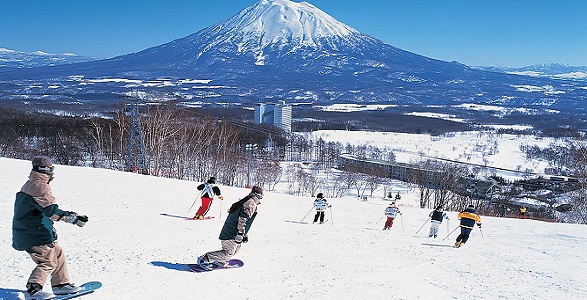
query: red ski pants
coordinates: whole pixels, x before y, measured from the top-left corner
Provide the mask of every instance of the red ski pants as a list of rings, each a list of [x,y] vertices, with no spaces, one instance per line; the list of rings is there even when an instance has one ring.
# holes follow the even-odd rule
[[[208,212],[210,208],[213,198],[202,197],[201,199],[202,203],[200,207],[196,213],[196,216],[205,216]]]
[[[392,227],[394,219],[395,218],[389,217],[387,217],[387,220],[385,224],[386,229],[388,227]]]

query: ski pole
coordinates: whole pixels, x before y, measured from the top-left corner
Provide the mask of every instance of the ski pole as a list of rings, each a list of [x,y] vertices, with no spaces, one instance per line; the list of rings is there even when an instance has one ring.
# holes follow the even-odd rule
[[[379,223],[385,216],[385,215],[381,217],[376,223]]]
[[[189,210],[188,209],[188,213],[189,213],[198,199],[196,197],[196,201],[195,199],[191,206]]]
[[[482,238],[484,237],[480,226],[479,228]]]
[[[313,206],[308,212],[301,220],[302,221],[306,218],[309,213],[315,208]]]
[[[457,230],[460,226],[458,226],[453,230],[444,238],[443,237],[443,241],[450,236],[453,232]]]
[[[221,197],[220,202],[220,206],[219,219],[222,220],[222,204],[223,200]]]
[[[403,222],[403,214],[400,214],[400,219],[402,227],[402,232],[406,233],[405,232]]]
[[[331,217],[331,223],[333,227],[333,217],[332,208],[330,205]]]
[[[416,235],[417,235],[419,231],[423,228],[430,219],[429,217],[424,223],[418,230],[415,234]]]

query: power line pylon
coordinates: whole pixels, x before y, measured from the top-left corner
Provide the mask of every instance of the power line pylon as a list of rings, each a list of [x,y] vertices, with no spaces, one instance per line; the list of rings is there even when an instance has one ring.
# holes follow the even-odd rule
[[[130,101],[125,104],[125,114],[131,118],[131,123],[129,133],[129,139],[126,151],[125,166],[126,171],[142,173],[143,174],[148,174],[149,172],[146,164],[147,160],[139,116],[138,103],[138,99],[133,97],[125,97]]]

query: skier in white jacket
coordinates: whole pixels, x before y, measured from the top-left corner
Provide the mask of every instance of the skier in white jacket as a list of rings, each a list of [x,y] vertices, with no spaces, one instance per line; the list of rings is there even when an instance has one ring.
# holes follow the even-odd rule
[[[314,206],[316,209],[316,213],[314,217],[314,222],[312,223],[316,223],[320,218],[320,224],[324,224],[324,213],[326,209],[331,207],[330,203],[329,205],[327,201],[327,200],[323,198],[323,194],[322,193],[318,193],[316,198],[314,202]]]
[[[391,228],[393,224],[393,222],[397,214],[402,214],[397,206],[396,207],[395,201],[394,201],[389,204],[389,205],[385,210],[385,215],[387,216],[387,220],[384,226],[383,230],[387,230]]]

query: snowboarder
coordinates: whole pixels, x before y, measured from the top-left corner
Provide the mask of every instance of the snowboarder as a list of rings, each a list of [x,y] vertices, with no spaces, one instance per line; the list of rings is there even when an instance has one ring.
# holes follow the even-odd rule
[[[199,185],[197,189],[201,191],[201,205],[195,214],[194,219],[204,219],[204,217],[208,212],[215,196],[217,196],[221,201],[224,199],[218,186],[215,185],[216,181],[215,177],[210,177],[206,182]]]
[[[226,267],[229,259],[239,252],[241,245],[248,242],[248,232],[257,214],[257,207],[263,197],[263,190],[258,186],[253,186],[250,193],[242,199],[232,204],[228,212],[228,216],[225,221],[219,237],[223,249],[215,251],[209,252],[197,258],[197,263],[200,268],[209,270],[213,268],[214,264],[222,267]]]
[[[449,220],[449,218],[445,212],[443,210],[442,206],[438,206],[435,210],[430,213],[429,216],[431,219],[431,225],[430,230],[429,237],[433,237],[436,238],[438,233],[439,228],[444,218],[445,219]]]
[[[314,202],[314,206],[316,209],[316,214],[315,214],[313,223],[316,223],[320,218],[320,224],[324,223],[324,215],[326,208],[330,208],[332,206],[328,204],[327,200],[323,197],[323,193],[318,193],[316,198]]]
[[[527,210],[526,207],[522,206],[521,206],[519,210],[520,210],[520,218],[523,219],[525,218],[525,214]]]
[[[385,212],[384,212],[387,217],[386,223],[385,224],[383,230],[387,230],[391,228],[393,224],[393,222],[398,212],[401,216],[402,214],[397,206],[393,200],[385,210]]]
[[[481,228],[481,220],[475,209],[473,205],[469,205],[467,209],[459,213],[457,218],[461,220],[460,222],[461,232],[457,238],[455,243],[455,247],[460,247],[466,243],[473,228],[476,223],[479,228]]]
[[[43,156],[37,156],[32,159],[33,168],[27,181],[16,195],[12,228],[13,234],[13,248],[20,251],[26,251],[30,256],[36,265],[27,281],[25,299],[51,299],[58,295],[75,294],[81,289],[70,282],[65,255],[62,249],[56,241],[57,235],[53,225],[55,221],[62,221],[82,227],[87,223],[88,217],[74,212],[61,210],[58,206],[50,188],[49,183],[53,180],[54,168],[50,158]],[[51,274],[51,284],[53,293],[43,291],[43,287]]]

